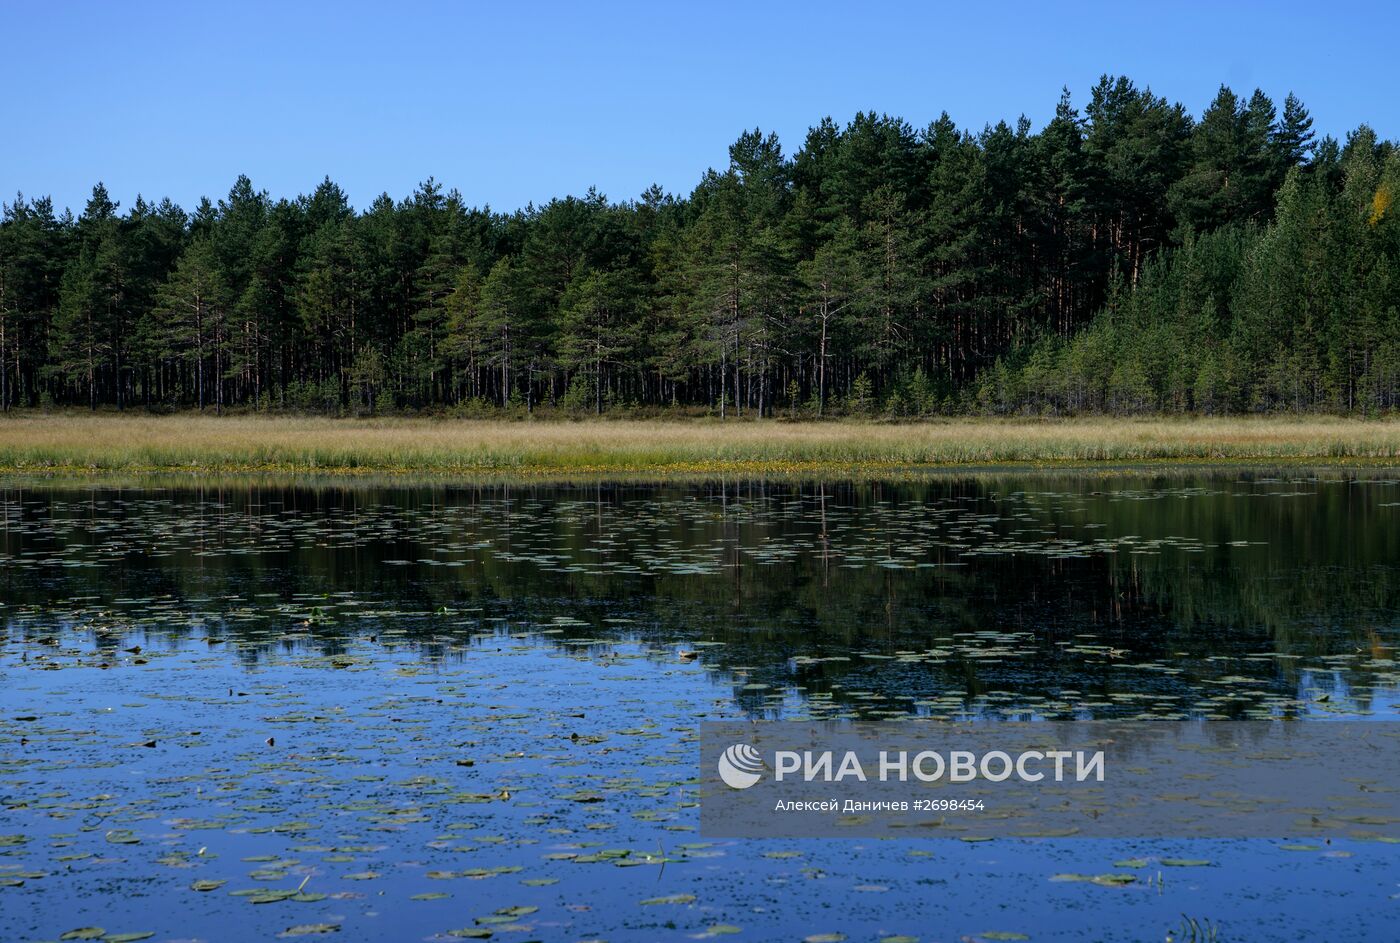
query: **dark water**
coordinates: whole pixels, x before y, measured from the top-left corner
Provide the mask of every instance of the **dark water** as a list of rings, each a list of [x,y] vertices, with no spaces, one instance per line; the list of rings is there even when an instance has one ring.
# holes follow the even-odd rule
[[[1380,842],[992,840],[708,841],[698,833],[696,731],[698,720],[777,718],[1396,718],[1400,608],[1400,482],[1376,476],[1227,473],[1186,475],[990,476],[879,484],[520,487],[214,487],[166,490],[0,488],[0,642],[0,940],[55,940],[84,927],[92,939],[253,940],[324,933],[365,940],[691,940],[1074,939],[1391,940],[1400,914],[1400,847]],[[1132,883],[1056,880],[1056,875],[1133,874]]]

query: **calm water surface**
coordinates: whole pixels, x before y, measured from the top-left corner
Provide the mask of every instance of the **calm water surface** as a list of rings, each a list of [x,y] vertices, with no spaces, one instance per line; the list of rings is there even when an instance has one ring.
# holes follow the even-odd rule
[[[0,486],[0,940],[263,940],[329,933],[357,940],[908,940],[1188,940],[1280,940],[1391,940],[1400,917],[1400,846],[1376,842],[995,840],[708,841],[698,833],[696,724],[702,720],[781,718],[1384,718],[1400,715],[1400,482],[1375,475],[1230,472],[1217,473],[987,476],[890,483],[531,487],[214,487],[149,490]],[[1131,874],[1131,883],[1063,879],[1064,875]]]

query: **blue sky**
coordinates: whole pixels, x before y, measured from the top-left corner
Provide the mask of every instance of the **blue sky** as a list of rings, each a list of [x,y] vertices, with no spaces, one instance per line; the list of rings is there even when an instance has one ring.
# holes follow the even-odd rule
[[[633,198],[654,181],[672,192],[689,192],[705,168],[725,164],[727,147],[743,128],[777,130],[788,152],[798,149],[807,128],[827,114],[843,122],[862,108],[898,114],[921,127],[945,109],[960,126],[974,127],[1024,113],[1040,127],[1066,84],[1080,106],[1100,73],[1126,74],[1198,114],[1223,81],[1246,93],[1258,85],[1280,102],[1293,89],[1312,111],[1318,130],[1339,136],[1366,120],[1384,137],[1400,137],[1394,56],[1400,5],[1310,2],[924,3],[729,2],[575,3],[281,2],[79,2],[2,0],[0,18],[0,198],[45,193],[78,210],[98,178],[127,206],[137,192],[193,205],[200,195],[221,196],[240,172],[276,196],[307,192],[327,173],[362,207],[381,191],[400,198],[431,174],[472,202],[506,210],[596,186],[613,199]]]

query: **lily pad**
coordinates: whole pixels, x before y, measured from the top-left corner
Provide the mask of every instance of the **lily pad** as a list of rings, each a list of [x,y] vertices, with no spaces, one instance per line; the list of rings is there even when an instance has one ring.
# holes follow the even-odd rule
[[[278,935],[285,938],[319,935],[339,932],[341,928],[339,924],[330,923],[301,924],[288,928]]]

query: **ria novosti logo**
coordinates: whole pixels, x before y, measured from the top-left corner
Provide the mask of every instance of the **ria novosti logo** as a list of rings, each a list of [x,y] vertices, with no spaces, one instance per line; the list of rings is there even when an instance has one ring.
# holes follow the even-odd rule
[[[857,751],[846,750],[838,761],[836,751],[809,751],[779,750],[774,753],[773,780],[778,783],[796,778],[804,782],[844,783],[848,780],[865,783],[874,778],[879,782],[908,782],[911,776],[921,782],[967,783],[979,779],[997,783],[1014,778],[1025,783],[1105,780],[1105,751],[1066,750],[1028,750],[1012,754],[999,749],[980,753],[969,750],[936,751],[927,749],[910,755],[911,750],[878,751],[878,766],[872,766],[870,757],[863,761]],[[721,780],[733,789],[746,790],[759,782],[766,767],[761,753],[750,744],[740,743],[726,747],[716,763]]]
[[[725,784],[735,789],[746,789],[756,784],[760,779],[763,766],[762,758],[757,749],[748,744],[735,744],[727,748],[721,755],[717,763],[718,773]]]

